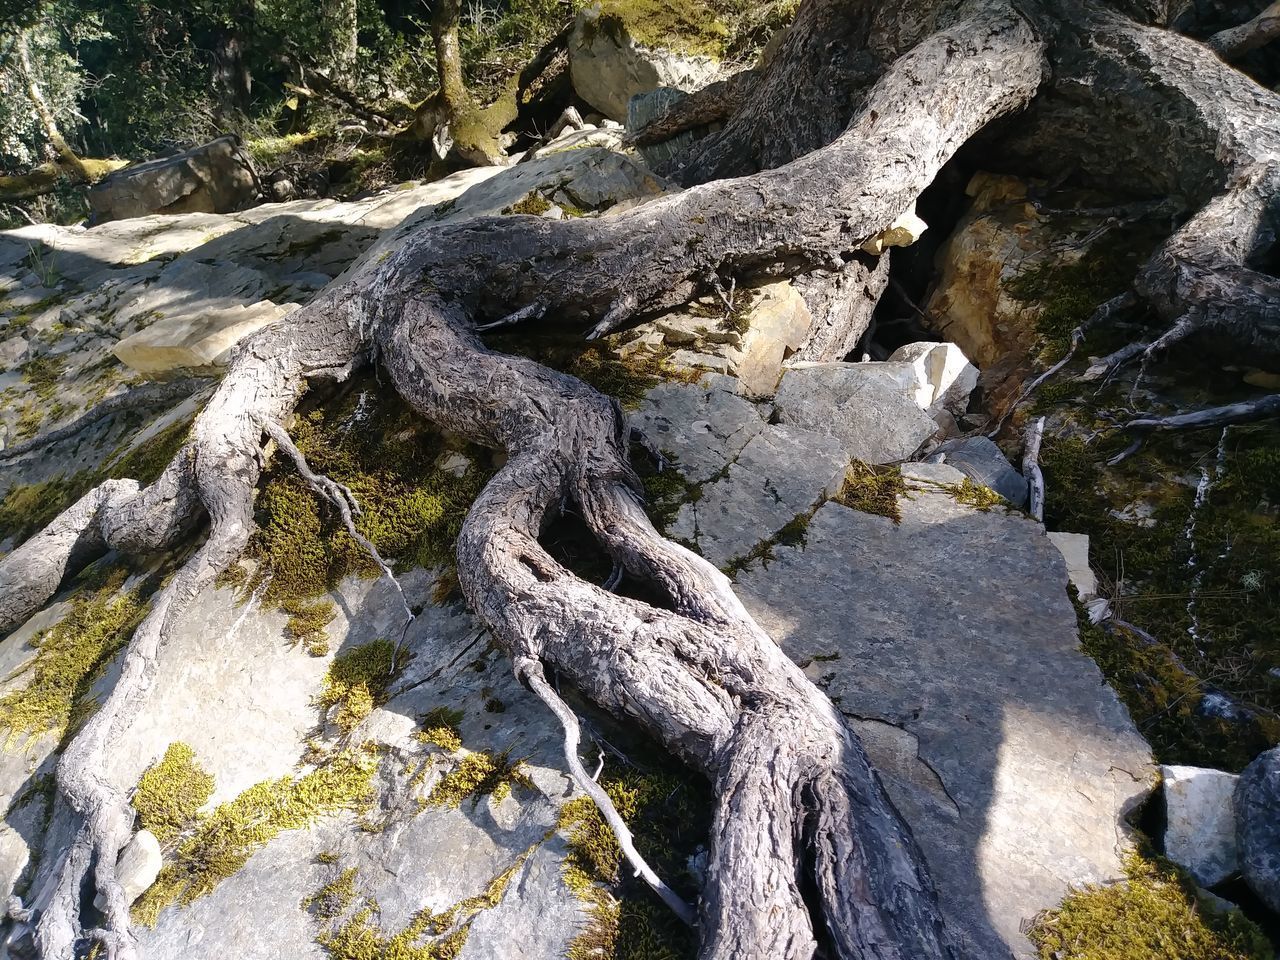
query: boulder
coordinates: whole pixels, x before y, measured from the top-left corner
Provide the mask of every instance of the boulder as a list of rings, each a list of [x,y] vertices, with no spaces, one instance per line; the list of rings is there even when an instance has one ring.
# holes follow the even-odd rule
[[[1255,894],[1275,912],[1280,913],[1280,746],[1260,754],[1240,775],[1233,798],[1236,837],[1243,877]]]
[[[1057,905],[1070,887],[1122,878],[1127,815],[1148,792],[1154,775],[1148,746],[1094,663],[1079,647],[1075,613],[1066,595],[1061,560],[1039,525],[1015,512],[976,510],[935,488],[915,490],[899,500],[900,523],[828,502],[809,521],[803,545],[774,545],[769,563],[752,565],[737,576],[737,592],[758,622],[822,686],[849,719],[928,862],[950,930],[958,941],[956,956],[987,959],[1038,956],[1022,931],[1034,916]]]
[[[719,67],[714,55],[725,32],[708,9],[693,0],[671,24],[657,23],[646,4],[609,0],[604,4],[596,3],[578,12],[568,43],[569,66],[573,87],[580,97],[611,120],[625,121],[630,97],[666,86],[689,92],[706,84],[716,76]],[[663,8],[670,15],[676,8]]]
[[[957,468],[975,482],[985,486],[996,492],[1013,506],[1021,508],[1027,505],[1029,494],[1027,481],[1008,461],[995,443],[986,437],[977,436],[954,439],[944,442],[930,455],[930,459],[939,460]]]
[[[775,398],[775,416],[781,423],[821,433],[833,438],[845,457],[876,465],[909,459],[936,430],[936,425],[916,401],[920,383],[913,363],[856,363],[801,363],[786,369]]]
[[[137,372],[153,378],[189,373],[208,373],[227,365],[233,347],[242,339],[297,308],[295,304],[278,305],[269,300],[262,300],[247,306],[236,306],[161,319],[116,344],[112,351],[119,360]]]
[[[953,417],[965,414],[970,395],[977,385],[979,374],[977,368],[971,364],[956,344],[943,342],[917,342],[902,346],[889,357],[889,362],[908,362],[915,366],[919,383],[916,392],[916,403],[933,417],[948,411]]]
[[[172,214],[197,212],[224,213],[242,209],[256,202],[259,196],[258,182],[250,159],[236,136],[224,136],[180,154],[131,165],[111,174],[89,188],[88,199],[93,218],[97,222],[140,217],[155,213]]]
[[[1239,864],[1232,800],[1238,777],[1221,771],[1188,766],[1161,766],[1167,826],[1164,837],[1165,854],[1190,872],[1198,884],[1205,887],[1217,886],[1237,873]]]

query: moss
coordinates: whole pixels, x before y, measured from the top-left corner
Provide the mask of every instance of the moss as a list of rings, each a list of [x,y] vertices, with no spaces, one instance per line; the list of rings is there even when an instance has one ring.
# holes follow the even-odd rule
[[[515,214],[540,216],[552,208],[552,204],[543,197],[537,190],[530,192],[517,202],[503,209],[501,213],[505,215]]]
[[[663,456],[667,462],[662,470],[658,470],[651,455],[639,443],[631,446],[631,461],[644,489],[649,516],[657,529],[664,534],[675,521],[681,506],[701,499],[702,485],[688,481],[680,472],[675,456],[664,451]]]
[[[1072,891],[1058,909],[1039,916],[1028,934],[1044,960],[1270,960],[1275,955],[1263,934],[1236,911],[1222,916],[1199,908],[1194,885],[1166,863],[1131,853],[1125,863],[1126,881],[1116,884],[1086,887]]]
[[[774,558],[773,548],[778,545],[795,546],[805,546],[808,526],[817,507],[798,515],[789,521],[772,536],[756,544],[744,555],[736,557],[723,567],[723,572],[731,578],[735,578],[741,571],[758,562],[766,564]]]
[[[104,586],[90,594],[73,599],[70,612],[51,628],[36,635],[30,642],[36,651],[34,658],[10,676],[30,675],[26,685],[0,697],[0,726],[9,729],[8,745],[12,745],[19,735],[36,736],[47,732],[62,736],[75,728],[92,707],[87,694],[103,668],[128,639],[145,613],[146,605],[137,592],[119,593],[124,573],[117,571]]]
[[[957,502],[971,506],[982,512],[988,512],[994,507],[1001,506],[1008,507],[1008,502],[995,491],[984,485],[976,483],[970,478],[966,476],[960,483],[949,486],[948,490]]]
[[[494,877],[480,893],[464,899],[437,913],[425,907],[417,912],[402,929],[388,936],[383,933],[380,908],[376,900],[360,893],[358,869],[350,868],[303,901],[303,907],[330,925],[316,937],[316,942],[335,960],[455,960],[467,941],[471,926],[477,916],[500,902],[510,882],[533,850],[531,846],[511,866]]]
[[[329,639],[326,629],[327,625],[335,619],[337,612],[336,606],[331,600],[323,599],[314,601],[292,598],[288,598],[281,603],[281,609],[290,616],[285,627],[287,633],[296,643],[301,644],[308,653],[314,656],[323,656],[329,652]]]
[[[318,131],[290,134],[284,136],[257,138],[246,141],[245,146],[258,169],[269,170],[280,165],[281,161],[289,155],[307,147],[311,147],[323,142],[327,136],[327,131]]]
[[[1049,528],[1089,534],[1093,558],[1104,574],[1115,569],[1119,583],[1108,593],[1119,618],[1140,626],[1156,643],[1116,626],[1108,630],[1081,622],[1082,643],[1119,694],[1160,761],[1238,770],[1280,738],[1280,688],[1269,672],[1280,664],[1280,584],[1272,585],[1272,571],[1280,568],[1280,531],[1268,502],[1270,450],[1280,450],[1280,430],[1263,428],[1234,428],[1221,479],[1197,512],[1194,546],[1184,535],[1195,492],[1185,483],[1186,464],[1215,459],[1203,437],[1155,437],[1148,441],[1141,453],[1105,470],[1102,462],[1127,440],[1123,437],[1107,438],[1091,446],[1074,437],[1047,437],[1040,456],[1047,487],[1046,518]],[[1205,695],[1211,688],[1204,678],[1246,706],[1233,718],[1205,708]],[[1151,516],[1141,523],[1127,521],[1122,514],[1136,494],[1150,506]],[[1194,578],[1188,561],[1197,554],[1196,637],[1188,608]]]
[[[460,725],[464,717],[463,712],[444,707],[438,707],[425,714],[421,721],[422,729],[414,735],[420,742],[432,744],[450,752],[456,752],[462,748]]]
[[[50,402],[56,395],[62,375],[65,369],[65,361],[62,357],[46,355],[34,358],[21,365],[20,369],[22,378],[41,401]]]
[[[566,883],[588,907],[589,925],[570,943],[568,960],[589,960],[603,956],[629,960],[674,960],[696,956],[695,935],[629,873],[622,869],[621,851],[616,838],[589,797],[578,797],[562,806],[556,827],[566,834],[568,852],[562,866]],[[621,775],[606,774],[600,782],[632,832],[638,849],[654,869],[687,898],[695,897],[698,883],[689,873],[689,858],[708,835],[711,804],[705,785],[668,760],[663,768],[650,772],[629,771]]]
[[[468,753],[459,760],[454,767],[443,775],[422,803],[423,808],[438,806],[454,808],[461,806],[464,800],[471,799],[474,807],[483,797],[492,796],[495,802],[500,802],[510,795],[514,785],[533,790],[534,786],[524,769],[523,761],[511,761],[509,751],[499,752],[481,751]]]
[[[133,479],[144,485],[154,482],[179,452],[189,437],[194,421],[193,417],[179,420],[160,430],[134,449],[112,454],[107,461],[107,465],[100,475],[100,479]]]
[[[901,513],[899,507],[899,498],[906,495],[906,484],[898,467],[874,467],[859,461],[854,461],[847,472],[842,488],[832,499],[836,502],[856,510],[888,518],[897,523],[901,523]]]
[[[208,800],[214,789],[214,779],[196,763],[193,749],[185,743],[176,742],[170,744],[161,760],[149,767],[140,780],[132,800],[132,805],[138,814],[140,826],[154,834],[161,843],[167,843],[194,824],[199,810]]]
[[[0,539],[13,537],[16,543],[22,543],[34,533],[44,528],[63,510],[86,492],[92,484],[82,473],[69,477],[59,475],[42,482],[11,487],[0,502]]]
[[[490,476],[487,451],[466,447],[472,465],[461,478],[439,468],[436,463],[447,447],[424,429],[421,420],[388,390],[369,385],[299,417],[292,435],[314,470],[350,487],[362,507],[356,527],[400,571],[423,566],[452,567],[455,541],[469,507]],[[275,463],[267,474],[257,501],[257,528],[245,552],[255,563],[255,573],[242,585],[247,593],[263,587],[262,602],[272,607],[288,600],[311,600],[323,597],[349,575],[376,577],[381,572],[366,551],[349,536],[337,512],[321,502],[287,463]]]
[[[335,708],[334,722],[344,732],[349,733],[366,718],[375,706],[385,702],[388,688],[393,677],[393,665],[395,657],[395,645],[389,640],[379,639],[366,644],[355,647],[336,656],[327,670],[316,704],[327,710]]]
[[[728,29],[712,8],[698,1],[678,3],[673,0],[604,0],[598,28],[619,37],[624,31],[641,44],[714,57],[722,56],[729,35]]]
[[[696,383],[702,377],[699,372],[675,368],[669,362],[667,353],[640,349],[625,357],[614,356],[617,339],[612,337],[597,341],[586,341],[577,333],[563,332],[531,340],[525,335],[509,333],[490,335],[485,342],[495,350],[529,357],[545,365],[578,378],[602,393],[616,398],[625,408],[636,409],[650,389],[665,381]]]
[[[363,811],[373,796],[372,779],[377,760],[368,750],[357,748],[332,754],[320,767],[298,778],[286,777],[260,782],[198,821],[191,836],[179,844],[171,861],[164,864],[156,881],[133,906],[132,917],[135,923],[153,927],[162,909],[175,904],[185,906],[212,892],[220,882],[238,871],[255,851],[285,830],[305,828],[322,816],[345,810]]]

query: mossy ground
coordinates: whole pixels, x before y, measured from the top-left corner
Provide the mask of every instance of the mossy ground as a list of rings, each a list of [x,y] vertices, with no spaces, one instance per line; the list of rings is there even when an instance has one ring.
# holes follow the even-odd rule
[[[11,536],[18,545],[46,526],[60,513],[103,480],[129,478],[145,485],[154,481],[178,452],[189,434],[192,420],[184,419],[169,426],[132,450],[123,444],[106,456],[102,468],[78,472],[69,476],[61,474],[41,482],[10,487],[0,504],[0,541]]]
[[[125,571],[113,570],[102,586],[88,591],[72,600],[70,611],[56,625],[34,636],[30,642],[36,651],[35,656],[10,677],[28,677],[26,684],[0,697],[0,726],[8,731],[7,746],[12,746],[19,738],[51,733],[63,738],[74,731],[94,707],[88,693],[112,657],[124,646],[147,610],[143,590],[121,592]]]
[[[389,935],[383,931],[380,907],[376,900],[362,892],[357,868],[346,868],[314,894],[304,899],[302,906],[325,926],[315,940],[333,960],[454,960],[465,946],[472,924],[477,916],[500,902],[510,882],[533,850],[532,846],[519,856],[512,865],[491,879],[482,892],[465,898],[438,912],[426,907],[416,913],[402,929]]]
[[[316,703],[324,710],[333,710],[334,722],[343,732],[349,734],[371,713],[374,707],[385,702],[389,685],[394,677],[395,659],[395,646],[390,640],[378,639],[366,644],[354,647],[337,655],[329,665]]]
[[[154,883],[132,907],[133,922],[153,927],[161,910],[175,904],[185,906],[212,892],[220,882],[240,870],[254,852],[285,830],[305,828],[322,816],[342,811],[365,810],[373,795],[372,778],[377,765],[377,754],[367,746],[332,752],[315,769],[299,777],[287,776],[258,783],[205,816],[198,815],[177,830],[181,838]]]
[[[1280,741],[1280,682],[1272,671],[1280,666],[1280,532],[1276,504],[1280,504],[1280,486],[1273,465],[1280,465],[1280,430],[1273,426],[1232,428],[1219,479],[1197,512],[1193,539],[1186,536],[1200,463],[1214,470],[1216,434],[1152,438],[1138,454],[1110,468],[1102,462],[1128,441],[1124,436],[1105,437],[1092,446],[1073,436],[1047,438],[1041,456],[1047,487],[1046,519],[1049,528],[1090,534],[1091,561],[1101,573],[1117,617],[1141,628],[1158,641],[1154,646],[1123,628],[1102,629],[1082,622],[1082,643],[1121,696],[1160,761],[1240,769],[1259,752]],[[1248,715],[1232,720],[1206,709],[1205,696],[1218,689],[1245,707]],[[1135,499],[1148,504],[1151,515],[1142,521],[1123,514]],[[1195,591],[1194,613],[1187,608]]]
[[[1083,887],[1069,894],[1058,909],[1039,915],[1029,934],[1042,960],[1272,960],[1275,954],[1261,931],[1236,911],[1223,915],[1198,905],[1195,884],[1165,861],[1133,852],[1125,862],[1126,881],[1115,884]]]
[[[628,33],[640,44],[717,58],[723,55],[730,36],[730,29],[711,6],[696,0],[680,4],[674,0],[602,0],[599,28],[617,34]]]
[[[350,487],[362,508],[355,525],[399,571],[425,566],[453,568],[455,542],[470,505],[493,473],[489,452],[473,446],[449,445],[393,394],[369,377],[329,402],[301,411],[292,428],[292,437],[314,470]],[[289,633],[314,653],[323,653],[329,645],[323,629],[330,610],[323,599],[347,576],[377,577],[381,572],[366,551],[348,535],[340,516],[302,481],[290,464],[278,457],[264,475],[256,507],[257,528],[245,552],[253,573],[234,568],[221,581],[238,586],[244,598],[259,592],[264,605],[282,607],[290,616]],[[440,467],[441,460],[457,448],[471,463],[461,477]]]
[[[898,499],[906,494],[906,486],[900,470],[896,467],[874,467],[859,461],[853,461],[847,473],[843,486],[833,499],[837,502],[853,509],[888,518],[899,524],[901,517]]]
[[[608,957],[617,960],[684,960],[696,956],[696,935],[623,866],[618,842],[590,798],[579,797],[562,806],[557,827],[566,835],[569,852],[563,866],[566,883],[588,907],[588,924],[569,946],[568,960]],[[632,831],[637,848],[659,875],[689,901],[696,900],[700,881],[691,873],[690,858],[708,841],[712,803],[708,785],[678,763],[654,751],[652,769],[630,768],[612,773],[607,769],[599,781]]]
[[[195,822],[199,809],[208,801],[214,790],[214,779],[196,761],[193,749],[185,743],[171,743],[162,758],[144,773],[133,796],[132,804],[138,814],[139,826],[155,835],[162,844],[168,843]]]

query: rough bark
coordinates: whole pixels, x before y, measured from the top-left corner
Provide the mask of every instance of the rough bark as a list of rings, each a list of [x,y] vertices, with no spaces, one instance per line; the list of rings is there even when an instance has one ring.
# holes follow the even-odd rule
[[[1207,41],[1208,45],[1225,60],[1231,61],[1280,37],[1280,0],[1271,4],[1246,23],[1216,33]]]
[[[45,601],[84,552],[112,544],[132,553],[167,540],[200,505],[210,518],[210,535],[196,556],[161,590],[126,651],[121,680],[58,764],[59,796],[83,826],[70,849],[43,868],[30,914],[44,957],[68,960],[79,935],[79,887],[89,868],[108,905],[105,935],[114,956],[135,954],[114,865],[132,822],[124,797],[100,776],[104,754],[145,694],[185,605],[237,556],[249,536],[262,437],[287,415],[308,377],[345,375],[374,346],[402,395],[425,416],[453,431],[507,450],[508,462],[475,502],[458,541],[459,576],[467,600],[515,660],[548,664],[603,707],[636,720],[713,781],[718,798],[709,874],[699,910],[705,958],[809,958],[823,941],[840,957],[937,958],[951,956],[932,889],[916,847],[839,713],[748,616],[720,571],[656,533],[646,516],[626,454],[627,427],[617,405],[574,379],[482,347],[473,327],[511,313],[576,312],[600,333],[643,311],[680,302],[721,276],[745,279],[826,270],[837,273],[860,261],[855,251],[907,209],[954,151],[990,120],[1027,103],[1041,80],[1043,49],[1025,23],[998,0],[976,3],[902,59],[866,97],[866,106],[833,144],[782,169],[692,189],[615,217],[558,222],[526,217],[489,218],[421,231],[386,260],[246,343],[196,426],[190,444],[152,488],[106,483],[1,562],[4,623],[15,624]],[[568,499],[619,565],[657,585],[669,597],[669,611],[613,595],[560,567],[538,544],[539,529]],[[134,531],[137,516],[146,516],[147,537]]]

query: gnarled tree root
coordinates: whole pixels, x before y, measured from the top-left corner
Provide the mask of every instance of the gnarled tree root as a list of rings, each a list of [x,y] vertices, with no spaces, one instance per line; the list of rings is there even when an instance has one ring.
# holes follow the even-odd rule
[[[416,232],[391,256],[246,342],[194,428],[189,444],[151,488],[105,485],[88,496],[0,564],[0,582],[11,586],[0,615],[11,626],[42,605],[85,551],[111,546],[155,549],[201,509],[210,520],[204,545],[159,592],[123,655],[121,677],[102,707],[77,735],[58,765],[59,815],[78,826],[69,851],[42,864],[25,915],[47,960],[71,960],[77,941],[93,933],[119,958],[136,954],[114,865],[133,825],[127,800],[104,776],[106,754],[146,697],[183,610],[237,557],[250,536],[263,433],[275,434],[310,378],[341,378],[376,352],[403,398],[442,428],[507,451],[508,459],[469,511],[457,545],[460,584],[469,603],[517,664],[548,664],[604,708],[636,721],[715,783],[717,799],[711,861],[700,907],[703,956],[717,960],[808,960],[822,941],[841,958],[936,960],[953,956],[919,851],[838,711],[746,613],[723,573],[653,530],[626,455],[627,424],[617,405],[579,382],[526,359],[493,354],[478,341],[474,327],[514,313],[578,312],[604,330],[636,313],[682,302],[712,282],[844,269],[860,246],[909,208],[946,160],[989,120],[1025,105],[1041,81],[1044,46],[1004,0],[972,0],[954,22],[912,49],[867,93],[865,107],[836,141],[782,169],[687,190],[614,217],[556,222],[530,217],[485,218]],[[542,549],[537,535],[565,502],[571,502],[617,564],[665,592],[669,610],[618,596],[573,576]],[[80,884],[90,869],[106,901],[105,924],[84,926]],[[120,521],[133,516],[148,534],[127,536]],[[42,566],[37,553],[46,547],[56,559]]]

